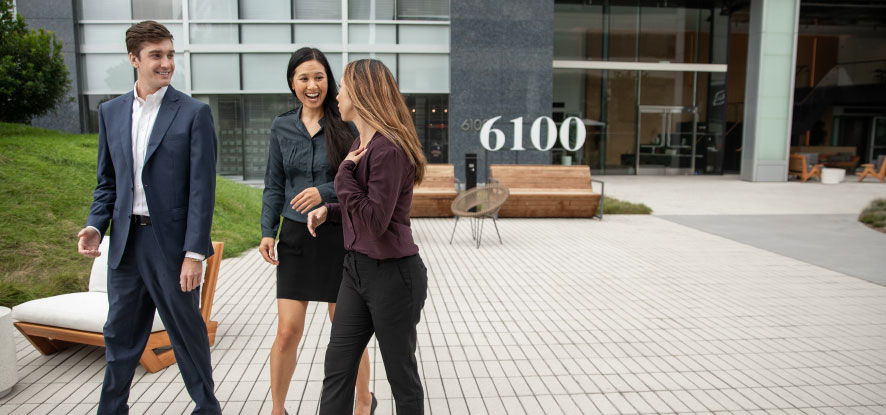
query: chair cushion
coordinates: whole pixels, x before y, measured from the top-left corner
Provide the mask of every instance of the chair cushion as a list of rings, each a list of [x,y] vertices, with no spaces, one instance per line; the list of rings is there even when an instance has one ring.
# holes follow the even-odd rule
[[[91,270],[88,288],[89,292],[96,292],[107,293],[107,280],[108,260],[109,256],[108,252],[109,246],[109,237],[105,235],[99,247],[102,256],[95,258]]]
[[[91,270],[88,288],[89,292],[107,293],[108,267],[108,260],[109,256],[108,252],[109,248],[109,237],[105,235],[99,247],[101,254],[102,255],[94,259]],[[205,278],[206,265],[206,261],[203,261],[202,266],[203,270],[203,274],[201,278]]]
[[[66,294],[34,300],[13,307],[12,318],[18,321],[100,333],[103,332],[103,327],[107,319],[108,309],[107,293],[95,292],[83,292]],[[166,330],[155,310],[152,332]]]
[[[818,164],[819,158],[819,157],[818,153],[796,153],[800,155],[805,156],[806,160],[807,167],[810,168],[817,164]]]

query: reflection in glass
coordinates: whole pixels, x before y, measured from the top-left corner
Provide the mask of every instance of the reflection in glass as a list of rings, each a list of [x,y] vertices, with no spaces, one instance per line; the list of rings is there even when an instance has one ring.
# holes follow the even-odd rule
[[[349,53],[349,61],[354,61],[362,59],[376,59],[382,61],[389,69],[396,78],[398,73],[397,62],[397,54],[386,54],[372,53],[368,54],[358,53]]]
[[[554,19],[554,59],[600,59],[602,55],[604,24],[603,6],[596,5],[555,4]]]
[[[342,18],[341,11],[342,5],[340,0],[293,0],[294,18],[299,19],[311,20],[326,19],[338,20]]]
[[[552,115],[553,120],[559,125],[566,119],[570,117],[575,117],[583,120],[586,136],[586,141],[584,146],[576,152],[566,152],[558,143],[553,154],[553,164],[585,164],[590,165],[592,169],[601,169],[602,162],[601,153],[603,127],[599,96],[600,70],[591,71],[554,69],[553,96],[554,100]],[[589,88],[595,88],[599,95],[592,95]],[[589,86],[590,83],[597,83],[593,86]]]
[[[288,95],[247,95],[243,96],[245,123],[244,142],[243,149],[244,153],[245,173],[244,179],[248,180],[264,178],[267,162],[271,122],[275,117],[296,107],[296,98],[290,94]]]
[[[211,1],[189,1],[189,15],[190,19],[238,19],[238,4],[237,0],[213,0]]]
[[[607,174],[634,174],[636,151],[635,143],[637,93],[637,71],[606,71],[606,88],[602,103],[606,108],[604,122],[606,122],[603,147],[605,151],[605,168]],[[593,91],[594,85],[601,85],[596,87],[598,92],[603,84],[602,80],[595,82],[589,82],[589,91]],[[599,92],[595,94],[589,93],[590,97],[600,97]]]
[[[450,1],[428,0],[396,0],[397,10],[397,20],[448,20],[450,12]]]
[[[128,20],[132,18],[131,11],[131,4],[129,1],[107,0],[78,0],[79,10],[79,18],[83,20]]]
[[[695,57],[697,50],[697,41],[696,37],[701,15],[698,9],[670,7],[642,7],[640,15],[640,34],[638,42],[638,60],[646,62],[662,62],[685,63],[696,62]]]
[[[318,45],[331,44],[340,45],[342,36],[342,24],[295,24],[294,27],[294,33],[295,43],[306,45]]]
[[[609,15],[608,54],[604,56],[605,59],[615,61],[637,61],[637,50],[639,26],[639,7],[625,6],[611,6]]]
[[[449,92],[449,60],[447,55],[417,54],[401,54],[399,62],[399,85],[402,92]]]
[[[290,25],[282,24],[242,24],[240,36],[242,44],[290,44],[292,35]]]
[[[396,26],[392,25],[364,24],[349,24],[348,31],[349,43],[354,44],[397,44],[397,39]]]
[[[132,19],[137,20],[178,20],[182,18],[182,7],[181,0],[132,0]]]
[[[392,20],[395,0],[377,0],[373,1],[359,0],[348,0],[348,18],[354,20]]]
[[[239,43],[239,34],[237,24],[191,24],[190,40],[192,44],[235,44]]]
[[[399,32],[397,37],[400,44],[424,44],[449,45],[449,26],[415,25],[398,25]]]
[[[120,92],[132,89],[135,81],[134,70],[128,59],[127,54],[90,54],[83,56],[82,62],[83,68],[82,74],[84,83],[83,89],[92,92]]]
[[[324,53],[331,68],[336,82],[340,82],[342,74],[344,68],[342,60],[342,54],[338,53],[328,53],[324,52]]]
[[[239,55],[235,54],[191,54],[191,63],[192,88],[197,91],[231,90],[235,91],[240,89],[240,74]]]
[[[118,46],[125,43],[125,33],[129,25],[87,24],[81,26],[81,36],[80,41],[81,45],[113,45]]]
[[[82,106],[81,111],[85,113],[84,116],[86,120],[86,133],[94,134],[98,133],[98,107],[99,105],[116,97],[118,95],[86,95],[82,101]]]
[[[445,94],[404,94],[405,101],[415,123],[416,131],[426,157],[429,163],[448,163],[448,107],[449,97]]]
[[[243,118],[241,97],[234,95],[197,95],[193,97],[209,104],[212,111],[218,142],[217,174],[224,176],[232,176],[235,180],[244,178],[243,147],[243,130],[242,126]]]
[[[696,162],[695,169],[700,173],[722,174],[727,101],[725,73],[713,73],[640,71],[566,70],[554,70],[553,118],[558,122],[572,116],[583,119],[587,138],[583,149],[571,153],[560,147],[553,152],[554,163],[588,164],[595,172],[609,174],[636,174],[638,163],[646,173],[652,168],[664,173],[667,168],[680,168],[682,173],[691,173],[692,159]],[[727,63],[729,15],[710,3],[698,1],[662,2],[627,0],[612,0],[604,2],[555,0],[554,59],[619,61],[624,62]]]
[[[241,19],[288,19],[291,15],[291,0],[266,0],[256,1],[240,1]]]
[[[289,54],[245,54],[242,56],[243,66],[243,89],[251,91],[271,91],[283,93],[289,93],[286,82],[286,71],[290,56]]]

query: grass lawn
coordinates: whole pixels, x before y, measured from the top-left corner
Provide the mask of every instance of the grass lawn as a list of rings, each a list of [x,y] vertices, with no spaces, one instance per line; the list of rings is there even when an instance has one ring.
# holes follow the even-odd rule
[[[641,203],[634,203],[609,197],[604,197],[603,205],[604,207],[604,214],[652,214],[652,209]]]
[[[86,290],[92,260],[76,253],[76,234],[84,226],[92,199],[92,192],[96,183],[96,167],[97,135],[77,135],[0,122],[0,306],[10,307],[31,299],[64,293]],[[261,200],[261,190],[218,178],[212,240],[225,242],[224,257],[233,257],[257,245],[261,237],[259,223]]]

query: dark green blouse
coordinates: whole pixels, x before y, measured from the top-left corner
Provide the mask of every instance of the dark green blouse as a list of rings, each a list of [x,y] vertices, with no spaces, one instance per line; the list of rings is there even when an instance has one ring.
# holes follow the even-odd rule
[[[289,203],[297,194],[309,187],[316,187],[320,193],[323,203],[338,202],[333,186],[335,172],[330,170],[327,155],[324,122],[323,118],[319,121],[321,128],[312,138],[300,118],[301,107],[275,117],[272,123],[269,144],[269,152],[264,185],[261,225],[262,237],[277,237],[280,216],[303,223],[307,223],[307,216],[292,209]]]

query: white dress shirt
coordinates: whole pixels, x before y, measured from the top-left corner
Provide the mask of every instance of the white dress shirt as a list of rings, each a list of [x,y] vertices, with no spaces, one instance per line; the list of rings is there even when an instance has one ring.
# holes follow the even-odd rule
[[[153,94],[147,95],[145,99],[139,97],[137,88],[139,83],[137,81],[133,90],[134,97],[132,107],[132,125],[131,134],[134,188],[132,212],[133,215],[150,216],[142,181],[142,171],[144,166],[146,153],[152,131],[163,99],[168,87],[162,87]],[[202,261],[205,257],[204,255],[188,251],[186,257]]]
[[[134,96],[132,107],[132,127],[131,134],[133,169],[134,189],[132,215],[150,216],[141,176],[144,165],[148,144],[159,109],[168,87],[163,87],[143,99],[138,96],[137,83],[133,90]]]

